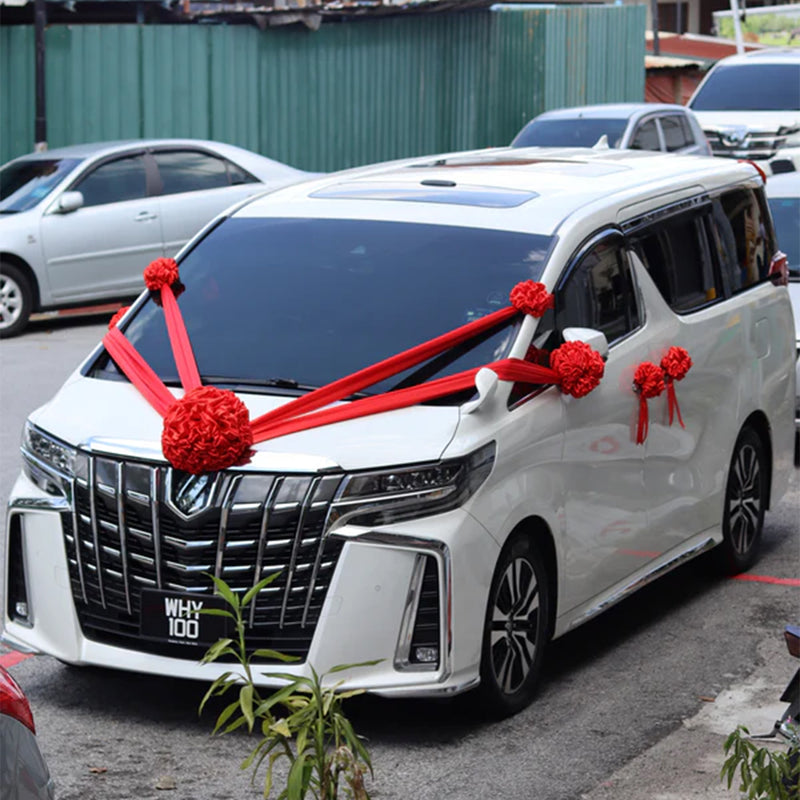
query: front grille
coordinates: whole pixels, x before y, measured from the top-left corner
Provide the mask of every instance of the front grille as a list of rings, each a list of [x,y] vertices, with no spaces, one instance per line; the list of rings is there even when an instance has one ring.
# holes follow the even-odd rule
[[[214,593],[210,573],[222,579],[236,592],[244,593],[265,576],[278,572],[278,577],[258,594],[247,610],[248,649],[268,648],[305,659],[343,543],[339,538],[323,536],[330,506],[343,476],[338,475],[223,472],[199,478],[164,467],[106,457],[81,455],[73,490],[73,512],[62,517],[74,601],[83,633],[90,639],[146,652],[187,657],[186,646],[144,640],[140,633],[141,590],[150,588],[203,595]]]
[[[709,142],[714,156],[718,156],[752,160],[761,160],[768,159],[774,156],[777,150],[785,145],[787,137],[773,132],[749,132],[740,140],[734,141],[726,138],[724,132],[713,130],[704,131]]]

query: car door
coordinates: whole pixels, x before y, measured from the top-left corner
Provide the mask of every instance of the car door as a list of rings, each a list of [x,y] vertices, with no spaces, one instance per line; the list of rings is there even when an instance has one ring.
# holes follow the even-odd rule
[[[251,195],[264,190],[265,186],[253,176],[229,160],[198,149],[183,148],[153,151],[152,155],[157,166],[160,189],[159,205],[164,243],[164,255],[172,257],[208,222],[231,205]]]
[[[555,326],[558,332],[574,326],[595,328],[604,332],[610,345],[603,379],[586,399],[564,398],[565,429],[563,459],[565,492],[564,587],[568,587],[567,608],[585,601],[634,572],[656,555],[647,543],[647,505],[643,469],[644,449],[635,442],[637,399],[631,387],[635,366],[649,355],[648,338],[642,326],[644,316],[638,302],[638,292],[621,234],[611,230],[590,241],[563,275],[556,290]]]
[[[149,262],[162,254],[162,237],[158,214],[158,200],[148,196],[148,172],[143,153],[129,153],[108,159],[84,172],[69,189],[83,193],[83,206],[74,211],[62,214],[51,204],[41,221],[41,236],[53,299],[62,302],[78,301],[137,294],[143,287],[142,272]]]

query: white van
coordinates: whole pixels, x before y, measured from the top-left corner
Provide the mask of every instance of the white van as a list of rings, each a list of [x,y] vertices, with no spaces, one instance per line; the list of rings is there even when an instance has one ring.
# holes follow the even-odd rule
[[[332,175],[247,202],[207,226],[144,294],[48,404],[31,414],[22,445],[23,467],[8,507],[5,642],[67,661],[210,681],[232,665],[197,663],[205,648],[222,634],[217,616],[183,613],[212,601],[212,573],[241,593],[274,572],[279,577],[259,594],[249,616],[249,645],[295,655],[282,671],[300,673],[379,658],[378,665],[343,673],[348,684],[385,696],[448,695],[476,688],[497,715],[515,713],[533,698],[547,641],[570,631],[666,571],[713,548],[723,569],[741,572],[756,559],[765,511],[781,499],[791,471],[795,396],[794,329],[786,282],[759,173],[748,163],[642,152],[505,148],[408,160]],[[193,439],[194,425],[168,421],[188,385],[194,359],[198,382],[226,391],[246,406],[239,454],[208,472],[193,459],[212,447]],[[603,377],[585,397],[566,394],[565,341],[584,354],[566,365],[575,372]],[[190,343],[171,347],[175,297]],[[509,300],[519,285],[543,301],[521,311]],[[296,405],[321,397],[329,407],[318,412]],[[681,374],[671,373],[670,354],[684,356]],[[339,379],[366,371],[377,383]],[[144,364],[154,393],[142,395]],[[185,444],[185,462],[171,454]]]

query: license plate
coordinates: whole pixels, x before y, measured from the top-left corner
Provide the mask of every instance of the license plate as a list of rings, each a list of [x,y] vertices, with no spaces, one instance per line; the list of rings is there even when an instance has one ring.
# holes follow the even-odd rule
[[[174,644],[207,648],[218,640],[228,635],[230,618],[201,613],[201,609],[218,608],[228,608],[221,597],[152,590],[143,590],[141,594],[140,631],[143,638]]]

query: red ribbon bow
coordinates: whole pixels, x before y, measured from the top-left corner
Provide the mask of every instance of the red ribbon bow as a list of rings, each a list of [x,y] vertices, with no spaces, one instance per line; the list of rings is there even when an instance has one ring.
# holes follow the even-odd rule
[[[675,414],[681,427],[685,428],[676,395],[674,383],[683,379],[693,364],[692,360],[687,351],[683,347],[672,346],[661,360],[660,364],[664,374],[667,391],[668,403],[669,424],[672,425]]]
[[[635,372],[633,382],[634,390],[639,394],[639,410],[636,444],[644,444],[649,430],[649,416],[647,403],[648,399],[659,396],[665,390],[665,384],[662,368],[648,361],[640,363]]]

